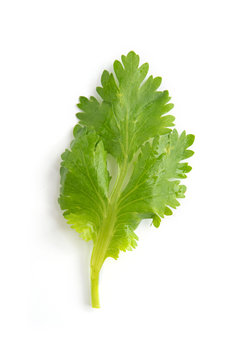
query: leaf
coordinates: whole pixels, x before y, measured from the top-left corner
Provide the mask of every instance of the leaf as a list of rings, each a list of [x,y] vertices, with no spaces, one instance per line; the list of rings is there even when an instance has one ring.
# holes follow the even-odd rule
[[[154,138],[152,145],[148,142],[143,146],[139,155],[135,163],[133,172],[126,187],[120,195],[117,206],[117,213],[115,226],[111,242],[108,249],[107,255],[117,259],[120,250],[130,250],[136,247],[137,236],[134,231],[142,219],[152,218],[154,226],[158,227],[162,218],[166,215],[171,215],[172,211],[170,207],[174,209],[180,205],[178,199],[183,197],[186,190],[185,186],[180,184],[178,179],[185,178],[189,168],[187,163],[180,163],[186,156],[186,150],[189,146],[189,137],[193,135],[186,135],[184,131],[180,136],[175,129],[170,135],[159,136]]]
[[[61,187],[59,201],[64,216],[69,224],[86,240],[93,240],[93,248],[91,260],[91,290],[93,307],[99,307],[98,285],[99,273],[106,258],[111,257],[117,259],[120,251],[132,250],[136,247],[138,238],[135,231],[142,219],[151,218],[154,226],[159,227],[162,217],[171,215],[173,210],[179,205],[179,199],[185,196],[186,186],[180,183],[180,179],[185,179],[191,168],[185,160],[194,154],[189,148],[194,140],[194,136],[183,132],[179,135],[176,129],[172,130],[174,116],[165,114],[174,106],[169,103],[170,98],[167,91],[158,91],[161,82],[161,78],[146,77],[148,72],[148,64],[139,65],[139,57],[132,51],[126,56],[122,56],[122,62],[114,61],[114,74],[104,71],[101,80],[102,87],[96,88],[103,101],[99,101],[94,97],[87,98],[81,97],[78,106],[81,110],[77,115],[79,122],[73,130],[74,139],[69,149],[62,154],[61,171]],[[112,170],[107,160],[109,156],[118,173],[111,178],[110,174]]]
[[[59,204],[64,212],[63,214],[67,221],[76,231],[80,233],[83,239],[97,241],[96,237],[100,229],[107,208],[109,184],[110,178],[107,168],[106,155],[102,142],[95,132],[89,132],[85,129],[79,127],[77,132],[75,128],[75,138],[71,145],[71,150],[66,150],[62,155],[62,160],[60,172],[61,176],[61,188],[59,200]]]
[[[147,75],[149,66],[146,63],[139,67],[139,56],[132,51],[126,56],[122,56],[122,64],[118,61],[114,61],[114,66],[115,76],[105,70],[102,75],[101,80],[102,87],[97,87],[97,91],[104,102],[100,103],[93,96],[89,99],[81,97],[78,106],[82,111],[76,115],[81,121],[81,123],[90,128],[94,128],[103,140],[105,149],[115,157],[121,163],[127,156],[130,161],[135,152],[141,147],[144,142],[157,135],[170,132],[169,127],[173,126],[174,117],[171,115],[164,116],[168,111],[172,109],[173,105],[169,103],[170,98],[167,91],[157,91],[161,83],[161,77],[154,78],[151,76],[144,82],[143,82]]]

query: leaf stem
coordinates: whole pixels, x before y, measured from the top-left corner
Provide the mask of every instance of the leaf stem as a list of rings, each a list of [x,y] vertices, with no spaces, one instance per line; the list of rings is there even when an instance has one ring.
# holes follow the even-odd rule
[[[99,291],[98,287],[99,283],[99,272],[95,272],[92,268],[91,270],[91,297],[92,307],[95,308],[100,308],[99,295]]]
[[[99,300],[98,287],[99,277],[99,273],[104,262],[109,245],[112,238],[116,219],[117,205],[118,200],[122,189],[123,184],[127,171],[127,160],[126,158],[123,165],[120,169],[119,175],[112,193],[110,197],[105,217],[103,220],[99,234],[96,243],[94,243],[91,259],[91,289],[92,307],[96,308],[100,308]]]

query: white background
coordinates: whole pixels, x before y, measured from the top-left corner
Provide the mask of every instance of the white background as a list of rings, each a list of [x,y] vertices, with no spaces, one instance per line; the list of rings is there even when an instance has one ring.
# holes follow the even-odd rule
[[[0,301],[0,359],[49,360],[135,359],[188,360],[240,360],[240,238],[239,131],[240,111],[239,1],[204,0],[146,1],[64,1],[2,0],[0,11],[1,54],[0,59],[1,115],[1,184]],[[162,88],[170,91],[175,107],[172,112],[176,117],[176,128],[196,135],[195,156],[188,161],[194,168],[185,182],[188,188],[186,198],[172,216],[165,219],[158,230],[144,222],[137,231],[140,238],[136,251],[121,254],[119,261],[107,260],[102,270],[100,286],[101,310],[90,309],[89,275],[90,243],[85,243],[67,226],[58,206],[60,155],[69,144],[73,127],[76,123],[76,104],[80,95],[94,95],[103,69],[111,69],[112,61],[131,50],[139,53],[142,62],[150,62],[150,73],[163,78]]]

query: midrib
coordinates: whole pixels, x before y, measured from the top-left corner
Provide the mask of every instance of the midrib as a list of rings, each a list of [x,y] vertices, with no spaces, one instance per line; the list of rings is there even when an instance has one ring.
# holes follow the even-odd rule
[[[108,205],[106,211],[106,215],[104,219],[95,245],[94,246],[91,259],[91,271],[93,278],[95,273],[97,277],[101,268],[105,259],[106,254],[112,238],[116,221],[117,215],[117,211],[118,201],[122,191],[124,181],[126,177],[128,170],[129,165],[128,160],[128,153],[129,149],[128,138],[128,125],[129,119],[127,111],[125,122],[125,146],[124,159],[121,167],[120,168],[119,175],[110,197]]]

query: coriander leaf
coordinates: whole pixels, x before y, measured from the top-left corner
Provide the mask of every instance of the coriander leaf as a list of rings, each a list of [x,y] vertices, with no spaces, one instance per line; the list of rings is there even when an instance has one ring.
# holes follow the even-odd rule
[[[122,64],[118,61],[114,61],[114,69],[116,77],[105,70],[102,75],[101,80],[102,87],[97,87],[97,91],[103,100],[100,104],[93,96],[89,99],[81,97],[78,106],[82,111],[76,115],[81,121],[81,123],[90,128],[94,128],[101,137],[104,143],[106,150],[114,156],[119,162],[123,162],[127,157],[130,161],[133,155],[141,146],[145,141],[157,135],[170,132],[169,127],[173,126],[174,117],[171,115],[163,116],[172,109],[173,105],[169,103],[170,98],[167,91],[157,91],[161,83],[161,77],[153,78],[151,75],[144,83],[143,81],[147,76],[149,65],[146,63],[139,67],[139,56],[132,51],[126,56],[122,55]]]
[[[176,129],[172,130],[174,116],[165,114],[174,106],[169,103],[170,98],[167,91],[158,91],[161,82],[161,78],[146,77],[148,70],[148,64],[139,65],[139,57],[132,51],[126,56],[122,56],[122,62],[114,61],[114,74],[104,71],[101,79],[102,87],[96,88],[103,101],[99,101],[94,97],[87,98],[81,97],[78,106],[82,111],[76,115],[80,121],[73,130],[74,139],[69,149],[62,154],[61,171],[61,187],[59,201],[64,216],[69,224],[80,234],[83,239],[93,241],[93,248],[91,260],[91,285],[92,307],[100,307],[98,291],[99,274],[106,257],[112,257],[117,259],[120,251],[131,250],[136,247],[138,238],[135,231],[142,219],[151,218],[154,226],[159,227],[162,218],[166,215],[171,215],[173,210],[179,205],[178,198],[183,198],[187,187],[179,183],[191,169],[187,162],[181,162],[193,155],[193,151],[188,149],[194,141],[194,135],[186,135],[185,131],[179,135]],[[117,174],[111,179],[110,173],[112,170],[107,161],[110,155],[117,166]]]
[[[64,212],[63,215],[75,230],[80,233],[83,239],[97,241],[96,237],[99,231],[107,209],[109,183],[110,177],[107,169],[106,156],[102,141],[98,137],[95,132],[88,132],[86,128],[80,128],[74,130],[75,138],[71,145],[71,150],[66,150],[62,155],[62,160],[60,172],[61,176],[61,188],[59,202],[61,208]]]
[[[158,227],[164,215],[171,215],[173,209],[180,205],[177,199],[183,198],[187,187],[180,185],[179,179],[186,178],[186,174],[192,169],[187,163],[182,163],[181,161],[191,156],[192,152],[186,149],[192,144],[194,139],[193,135],[188,135],[184,132],[179,136],[176,130],[172,130],[174,131],[168,135],[159,136],[154,138],[152,144],[148,142],[143,145],[140,153],[134,165],[134,169],[131,177],[126,187],[122,192],[117,203],[115,225],[110,243],[107,251],[107,255],[117,259],[120,250],[130,250],[136,247],[137,236],[134,231],[142,219],[152,218],[154,226]]]

